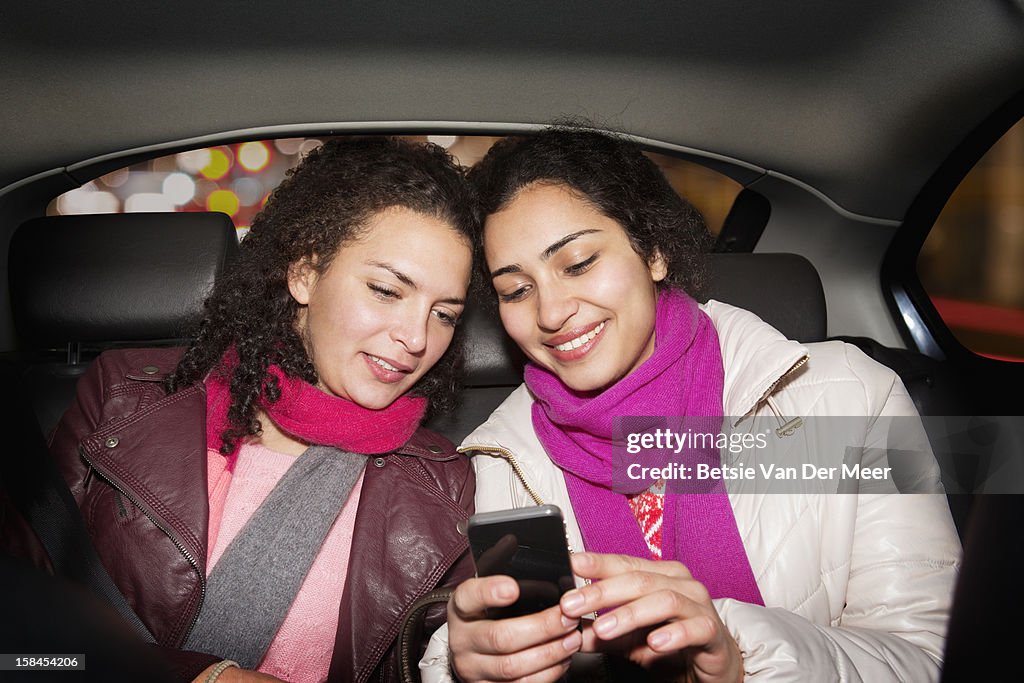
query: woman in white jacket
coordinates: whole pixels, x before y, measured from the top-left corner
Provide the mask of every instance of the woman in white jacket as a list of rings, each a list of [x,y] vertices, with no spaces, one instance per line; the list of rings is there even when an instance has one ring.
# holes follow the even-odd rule
[[[519,589],[509,577],[474,578],[459,586],[449,604],[448,628],[436,634],[421,664],[425,680],[557,680],[577,653],[604,653],[604,664],[628,660],[659,678],[706,681],[775,680],[831,681],[932,680],[937,677],[960,548],[944,496],[896,494],[895,490],[942,492],[937,470],[920,426],[896,419],[916,412],[896,375],[842,342],[803,345],[786,339],[751,313],[713,301],[700,307],[688,296],[702,285],[701,253],[708,233],[699,214],[673,191],[656,166],[629,141],[593,132],[559,128],[498,143],[472,173],[487,214],[482,245],[505,329],[530,359],[523,384],[463,443],[476,468],[478,512],[554,502],[564,511],[578,585],[549,610],[514,619],[488,620],[485,609],[514,602]],[[812,476],[782,487],[765,476],[745,477],[728,449],[690,453],[713,464],[738,466],[706,490],[682,489],[662,471],[660,478],[626,476],[612,444],[616,416],[678,415],[740,433],[765,435],[745,464],[763,475],[762,464],[813,463]],[[852,488],[818,475],[855,472]],[[902,464],[890,459],[896,448],[919,456]]]

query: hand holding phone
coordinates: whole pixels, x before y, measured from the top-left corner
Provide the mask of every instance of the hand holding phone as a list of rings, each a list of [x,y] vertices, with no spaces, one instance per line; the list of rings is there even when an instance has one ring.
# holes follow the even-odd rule
[[[564,522],[560,509],[553,505],[532,507],[476,514],[469,519],[468,536],[478,576],[507,575],[515,579],[519,586],[520,594],[516,602],[506,607],[489,609],[488,614],[491,618],[504,618],[535,613],[558,604],[561,595],[575,586],[566,538]]]

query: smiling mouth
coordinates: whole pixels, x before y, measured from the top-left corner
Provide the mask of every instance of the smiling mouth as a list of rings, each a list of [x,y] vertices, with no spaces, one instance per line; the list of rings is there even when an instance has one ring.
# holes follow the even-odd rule
[[[608,321],[606,320],[595,325],[588,330],[574,337],[566,339],[567,334],[552,338],[552,341],[561,341],[557,344],[546,343],[547,351],[558,363],[570,363],[581,360],[589,355],[592,350],[599,344]]]
[[[586,333],[564,343],[552,346],[558,351],[567,352],[579,348],[596,338],[605,328],[606,322],[601,322],[598,326]]]
[[[369,354],[366,355],[375,363],[379,365],[385,369],[392,372],[402,372],[404,371],[392,365],[386,361],[378,357]]]
[[[394,361],[386,360],[377,356],[367,353],[363,353],[364,357],[368,367],[372,373],[378,380],[387,384],[392,384],[401,381],[413,371],[413,368],[402,365],[396,365]]]

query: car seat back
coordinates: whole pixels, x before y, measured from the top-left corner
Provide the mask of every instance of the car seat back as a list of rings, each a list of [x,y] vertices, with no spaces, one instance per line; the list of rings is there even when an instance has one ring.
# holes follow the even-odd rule
[[[14,232],[9,249],[9,289],[19,351],[7,358],[22,365],[34,408],[44,433],[51,431],[73,397],[77,380],[97,352],[114,346],[168,344],[183,341],[200,314],[203,301],[217,276],[224,272],[237,253],[238,242],[232,222],[225,214],[192,212],[89,215],[45,217],[27,221]]]

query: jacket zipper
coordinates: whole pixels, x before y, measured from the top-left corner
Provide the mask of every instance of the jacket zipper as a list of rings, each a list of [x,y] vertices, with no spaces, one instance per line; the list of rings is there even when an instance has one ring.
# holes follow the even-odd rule
[[[120,492],[115,489],[115,500],[118,510],[119,516],[123,519],[128,517],[128,513],[123,501],[123,497]]]
[[[502,447],[482,446],[467,446],[457,448],[457,453],[464,454],[475,451],[496,454],[507,460],[526,491],[538,506],[545,504],[543,500],[527,480],[524,473],[512,452]],[[570,555],[575,553],[569,540],[567,528],[563,529],[566,539],[567,548]],[[584,582],[589,585],[592,582],[588,579],[584,578]]]
[[[538,506],[545,504],[541,498],[528,482],[521,468],[514,455],[509,450],[502,447],[480,446],[467,446],[457,448],[457,453],[464,454],[474,451],[490,453],[499,455],[508,461],[514,472],[524,487],[527,492]]]
[[[767,400],[769,396],[773,393],[778,385],[787,377],[804,365],[809,359],[809,355],[805,355],[799,359],[785,372],[774,381],[763,394],[759,400],[754,405],[759,404]]]
[[[776,388],[782,381],[800,368],[809,360],[809,355],[805,355],[799,359],[785,372],[772,383],[755,405],[766,403],[779,421],[780,425],[775,431],[776,435],[780,438],[790,436],[798,429],[803,426],[802,418],[798,416],[786,421],[783,425],[782,421],[785,419],[773,404],[770,399]]]
[[[205,600],[206,580],[204,574],[201,570],[196,559],[175,536],[175,535],[148,512],[146,508],[115,479],[96,465],[85,452],[84,448],[79,448],[80,455],[90,468],[111,485],[118,492],[125,497],[146,515],[148,519],[168,537],[193,568],[199,578],[201,590],[199,608],[195,610],[189,626],[182,638],[182,643],[197,622],[200,610]]]

